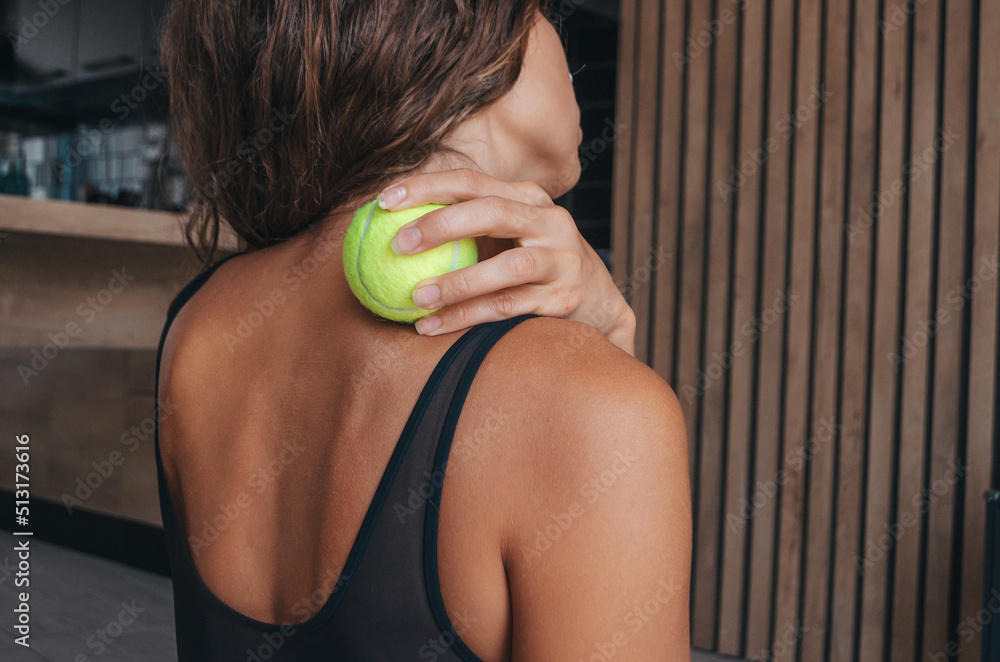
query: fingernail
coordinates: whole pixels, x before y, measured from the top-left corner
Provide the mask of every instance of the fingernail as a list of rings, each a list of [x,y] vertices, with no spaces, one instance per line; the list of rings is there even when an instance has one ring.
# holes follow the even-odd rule
[[[406,194],[406,191],[404,187],[393,187],[383,192],[379,197],[378,204],[382,209],[386,209],[397,204],[403,200]]]
[[[410,227],[399,231],[390,241],[390,245],[393,251],[398,255],[406,254],[418,246],[421,240],[421,234],[419,229],[415,227]]]
[[[441,326],[442,322],[441,318],[436,316],[431,316],[420,319],[416,324],[417,331],[422,335],[424,335],[437,329]]]
[[[436,308],[435,304],[440,300],[440,291],[437,285],[430,285],[418,288],[413,292],[412,297],[415,303],[424,308]]]

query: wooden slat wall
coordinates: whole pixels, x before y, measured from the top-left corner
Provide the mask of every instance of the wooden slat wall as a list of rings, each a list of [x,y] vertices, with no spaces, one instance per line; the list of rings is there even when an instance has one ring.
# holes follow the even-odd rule
[[[625,131],[616,145],[613,232],[614,273],[638,316],[637,355],[673,385],[688,421],[695,520],[691,639],[696,647],[754,659],[803,661],[978,660],[984,536],[983,492],[1000,479],[998,385],[1000,194],[1000,1],[966,0],[622,0],[617,122]],[[634,278],[658,262],[652,278]]]

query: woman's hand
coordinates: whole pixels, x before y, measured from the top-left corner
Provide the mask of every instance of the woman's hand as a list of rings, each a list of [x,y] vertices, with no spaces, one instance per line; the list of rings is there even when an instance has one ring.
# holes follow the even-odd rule
[[[534,182],[507,182],[473,170],[464,169],[420,174],[399,180],[380,195],[380,205],[393,211],[430,203],[449,204],[401,227],[393,240],[393,249],[400,254],[419,253],[451,241],[476,237],[480,263],[420,282],[413,291],[414,302],[426,309],[443,309],[418,321],[417,331],[427,336],[457,331],[482,323],[507,319],[526,313],[570,319],[591,324],[627,353],[634,355],[635,317],[599,256],[580,234],[570,213],[553,203],[548,194]]]

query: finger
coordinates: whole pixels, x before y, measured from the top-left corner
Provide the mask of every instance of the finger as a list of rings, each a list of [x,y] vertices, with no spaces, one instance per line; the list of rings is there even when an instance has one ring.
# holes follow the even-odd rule
[[[489,195],[504,197],[537,206],[549,206],[553,204],[552,200],[542,187],[532,181],[506,181],[466,167],[452,170],[424,173],[409,176],[395,182],[379,195],[379,203],[382,208],[394,211],[430,203],[453,204]]]
[[[500,239],[516,239],[529,243],[545,238],[547,242],[556,241],[569,241],[578,231],[568,211],[559,206],[539,207],[502,197],[488,196],[471,200],[434,210],[400,227],[391,242],[393,250],[399,254],[416,254],[458,239],[485,236]]]
[[[522,314],[536,312],[536,303],[541,295],[537,293],[535,285],[522,285],[514,288],[503,290],[446,307],[432,315],[419,319],[416,324],[417,331],[423,335],[438,335],[466,329],[479,324],[509,319]],[[436,328],[428,330],[428,326],[433,326],[439,324]]]
[[[555,265],[551,252],[531,247],[518,247],[504,252],[488,260],[439,276],[421,281],[413,290],[412,297],[415,303],[425,309],[441,308],[499,291],[530,283],[544,283],[549,281],[555,273]]]

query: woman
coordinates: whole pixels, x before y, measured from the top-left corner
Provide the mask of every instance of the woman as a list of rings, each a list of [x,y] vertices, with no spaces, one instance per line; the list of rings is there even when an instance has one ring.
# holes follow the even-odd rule
[[[170,84],[173,122],[193,182],[198,189],[191,233],[210,256],[221,216],[251,249],[216,263],[188,285],[171,306],[158,357],[158,459],[161,503],[173,574],[179,659],[185,660],[688,660],[688,576],[690,561],[690,510],[684,425],[674,392],[653,371],[630,356],[634,318],[568,214],[550,202],[578,181],[579,114],[561,41],[537,0],[480,3],[469,0],[273,0],[255,3],[175,0],[161,46]],[[454,203],[403,228],[394,239],[399,252],[418,252],[461,237],[479,237],[481,264],[426,282],[437,286],[424,307],[444,307],[437,330],[380,321],[354,300],[342,272],[341,240],[355,210],[377,195],[394,210],[428,202]]]

